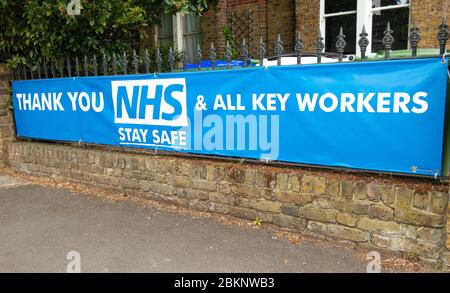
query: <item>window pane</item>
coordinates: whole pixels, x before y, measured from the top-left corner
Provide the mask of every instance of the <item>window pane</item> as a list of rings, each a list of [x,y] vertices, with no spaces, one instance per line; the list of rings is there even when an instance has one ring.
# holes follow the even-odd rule
[[[336,46],[335,46],[339,32],[341,25],[346,37],[345,40],[347,44],[345,51],[346,54],[354,54],[356,51],[356,14],[349,15],[332,17],[326,17],[326,42],[325,46],[326,52],[337,52]]]
[[[163,47],[170,46],[172,45],[173,41],[173,27],[172,16],[170,15],[162,15],[161,18],[161,25],[159,26],[158,33],[158,38],[160,43]]]
[[[391,50],[400,50],[408,48],[408,36],[409,14],[409,8],[402,8],[400,9],[391,9],[378,12],[373,15],[372,42],[372,52],[376,52],[384,49],[382,42],[387,24],[388,20],[391,26],[391,30],[393,30],[393,36],[395,40]]]
[[[186,15],[185,18],[185,33],[197,33],[201,31],[201,24],[200,17],[196,15]]]
[[[401,5],[408,4],[411,2],[408,0],[372,0],[372,7],[375,8],[387,6],[396,5]]]
[[[199,44],[201,44],[201,18],[196,15],[186,15],[185,18],[184,35],[184,39],[186,47],[188,57],[192,63],[195,61],[195,54],[197,50]]]
[[[340,12],[352,11],[357,10],[357,0],[325,0],[325,14],[335,13]]]

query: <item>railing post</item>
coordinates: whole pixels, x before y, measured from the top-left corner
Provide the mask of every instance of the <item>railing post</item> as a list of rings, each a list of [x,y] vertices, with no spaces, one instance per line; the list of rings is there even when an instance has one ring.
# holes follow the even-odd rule
[[[392,35],[393,31],[392,31],[390,26],[390,22],[388,22],[387,25],[386,29],[384,32],[384,36],[382,42],[384,46],[385,55],[385,59],[389,59],[390,57],[390,52],[392,48],[392,46],[395,40],[393,36]]]
[[[217,69],[216,68],[216,63],[217,55],[216,50],[214,46],[214,43],[212,42],[211,41],[210,56],[209,55],[211,63],[212,69],[213,70]]]
[[[56,78],[56,72],[53,60],[51,63],[51,67],[50,67],[52,78]]]
[[[185,70],[186,72],[187,68],[189,61],[187,54],[184,48],[183,47],[182,53],[181,51],[180,58],[182,63],[183,69],[184,72]]]
[[[147,74],[149,74],[150,70],[150,56],[148,50],[149,49],[146,49],[144,55],[144,63],[145,69]]]
[[[442,19],[442,22],[439,27],[438,36],[440,51],[440,55],[444,55],[446,52],[446,44],[449,37],[449,27],[446,23],[446,20],[445,15]]]
[[[261,35],[257,51],[258,56],[260,65],[261,67],[264,66],[264,60],[266,52],[265,44],[264,43],[263,38]]]
[[[322,36],[320,29],[319,28],[318,33],[316,40],[316,44],[317,58],[317,62],[319,65],[322,61],[322,57],[323,51],[325,46],[323,40],[324,42],[324,38]]]
[[[279,33],[276,41],[274,50],[277,58],[277,66],[281,66],[282,64],[282,56],[284,52],[284,50],[283,43],[281,39],[281,35]]]
[[[47,63],[44,63],[43,67],[44,73],[45,78],[48,79],[48,68]]]
[[[63,78],[64,76],[64,62],[61,58],[58,62],[58,69],[60,78]]]
[[[38,79],[41,79],[41,65],[38,63],[36,66],[37,69]]]
[[[162,69],[162,61],[163,61],[162,59],[161,52],[159,47],[157,47],[156,56],[157,73],[161,73]]]
[[[201,69],[202,62],[203,56],[202,51],[199,43],[198,46],[197,51],[195,55],[195,59],[197,63],[198,67],[198,71],[202,70]]]
[[[412,29],[411,27],[410,33],[409,40],[412,51],[412,57],[416,57],[417,55],[418,44],[420,41],[420,29],[417,27],[415,18],[414,20],[413,18],[412,25]]]
[[[249,56],[248,58],[249,53],[245,38],[243,38],[241,52],[241,57],[243,61],[243,67],[248,67],[248,62]]]
[[[123,68],[122,69],[124,75],[127,75],[128,73],[128,57],[126,52],[124,50],[123,54],[122,63]]]
[[[359,48],[360,46],[361,55],[361,59],[363,62],[366,58],[366,51],[369,44],[368,35],[368,34],[364,25],[363,26],[361,34],[359,34],[360,38],[358,42]]]
[[[117,61],[115,53],[113,51],[112,60],[112,67],[113,75],[117,75]]]
[[[138,56],[135,49],[134,51],[133,49],[133,58],[132,62],[134,69],[134,74],[138,74],[139,72],[139,61]]]
[[[29,67],[30,75],[30,77],[33,81],[34,78],[33,69],[31,65]]]
[[[97,76],[98,74],[98,64],[96,54],[95,55],[94,53],[92,62],[93,64],[93,70],[94,76]]]
[[[84,66],[83,64],[85,76],[89,76],[88,61],[87,57],[88,56],[84,55]]]
[[[67,57],[67,67],[68,77],[72,77],[72,75],[71,68],[72,70],[70,59],[71,58]]]
[[[172,72],[174,71],[175,58],[174,53],[172,47],[170,47],[169,50],[168,57],[169,71]]]
[[[227,41],[226,45],[226,49],[225,56],[227,65],[227,69],[230,69],[231,67],[231,61],[232,53],[230,45],[228,41]]]
[[[103,75],[106,76],[108,75],[108,63],[107,58],[105,53],[103,53],[102,60]]]
[[[304,50],[304,43],[301,37],[301,36],[300,32],[297,32],[296,35],[295,48],[295,52],[297,59],[297,65],[299,65],[302,63],[301,60]]]
[[[343,28],[341,27],[340,26],[340,31],[337,37],[336,47],[338,54],[338,62],[342,62],[343,60],[343,54],[345,50],[346,44],[345,37],[346,37],[343,32]]]

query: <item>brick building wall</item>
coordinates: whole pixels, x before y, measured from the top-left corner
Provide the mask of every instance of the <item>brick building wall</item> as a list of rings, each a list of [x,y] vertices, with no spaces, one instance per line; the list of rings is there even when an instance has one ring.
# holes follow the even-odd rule
[[[218,44],[219,51],[223,52],[225,48],[225,44],[223,31],[226,26],[232,28],[231,15],[235,14],[235,26],[239,26],[239,31],[235,31],[235,47],[238,52],[244,35],[253,56],[256,56],[256,51],[261,37],[265,43],[268,55],[273,54],[275,42],[279,33],[284,43],[285,52],[293,52],[295,33],[295,10],[293,9],[296,0],[221,0],[216,10],[210,11],[205,14],[202,19],[202,48],[208,52],[211,41]],[[248,14],[251,19],[250,23],[251,31],[250,36],[246,33],[248,24]]]
[[[305,51],[315,51],[316,43],[317,32],[320,27],[320,1],[308,0],[295,0],[295,27],[298,32],[300,32],[305,45]]]
[[[213,43],[219,54],[223,52],[226,44],[224,33],[224,28],[226,25],[227,18],[226,17],[227,5],[226,1],[222,1],[213,9],[211,9],[203,15],[201,28],[202,34],[202,48],[203,52],[207,52],[209,56],[211,43]]]
[[[219,3],[220,14],[208,12],[203,18],[203,31],[205,38],[203,42],[203,48],[208,49],[212,40],[220,42],[220,50],[223,51],[224,42],[222,42],[224,25],[230,25],[229,15],[233,12],[239,14],[249,10],[249,8],[252,12],[252,18],[253,38],[250,46],[254,56],[260,37],[263,37],[269,55],[273,53],[274,42],[280,33],[284,42],[285,52],[293,52],[294,47],[295,33],[297,31],[301,32],[305,45],[307,51],[315,51],[315,47],[317,32],[320,26],[320,1],[315,0],[223,0]],[[438,27],[444,14],[450,19],[450,8],[445,8],[450,5],[450,0],[411,0],[411,5],[410,10],[411,16],[409,20],[416,19],[418,25],[421,30],[421,38],[420,47],[435,48],[439,45],[436,36]]]
[[[415,19],[417,22],[417,24],[421,31],[421,39],[420,46],[424,47],[433,48],[438,47],[437,36],[437,29],[441,23],[442,17],[444,14],[450,21],[450,0],[411,0],[411,19]]]

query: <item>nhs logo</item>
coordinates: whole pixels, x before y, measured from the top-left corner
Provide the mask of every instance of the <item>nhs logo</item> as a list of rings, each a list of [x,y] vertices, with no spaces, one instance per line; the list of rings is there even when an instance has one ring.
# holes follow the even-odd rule
[[[186,82],[184,78],[174,78],[176,79],[135,80],[111,81],[115,120],[115,123],[122,124],[130,124],[179,127],[184,127],[188,126],[186,102]]]

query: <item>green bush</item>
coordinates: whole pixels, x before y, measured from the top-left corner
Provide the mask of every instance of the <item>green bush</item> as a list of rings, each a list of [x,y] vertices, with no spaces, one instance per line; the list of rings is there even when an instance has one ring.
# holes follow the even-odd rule
[[[171,14],[176,12],[202,14],[211,4],[215,4],[218,0],[81,0],[81,15],[68,15],[66,8],[71,0],[0,0],[0,59],[0,63],[7,63],[12,67],[22,64],[50,63],[63,58],[97,54],[97,56],[125,51],[138,50],[140,42],[144,37],[149,26],[158,22],[162,12]]]

